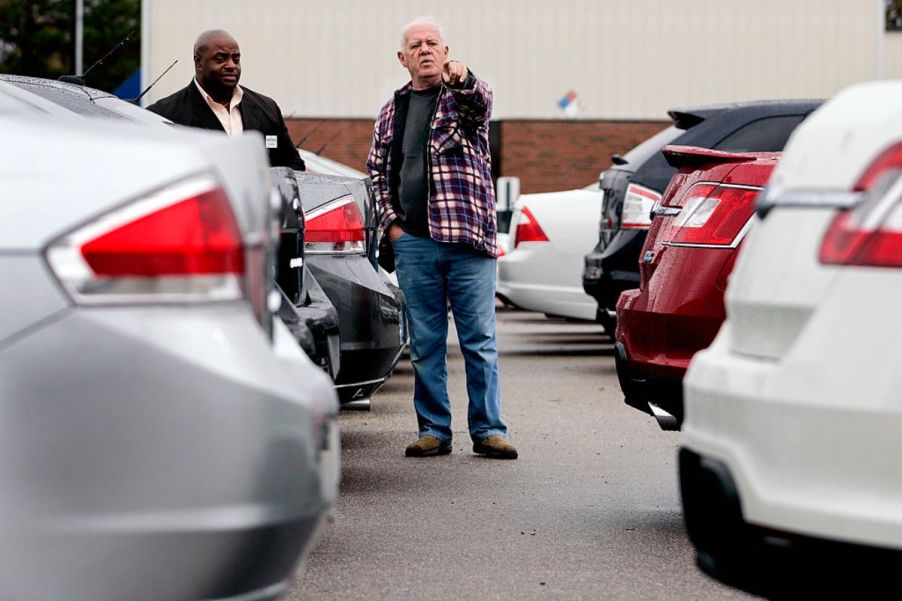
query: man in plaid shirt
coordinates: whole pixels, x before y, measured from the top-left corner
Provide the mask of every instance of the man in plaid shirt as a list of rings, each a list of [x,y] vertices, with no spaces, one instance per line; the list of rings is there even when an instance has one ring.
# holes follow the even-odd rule
[[[493,458],[516,459],[517,451],[507,439],[507,428],[501,417],[494,301],[497,250],[495,206],[490,164],[488,128],[492,105],[492,91],[462,63],[448,60],[449,51],[436,22],[421,17],[404,28],[398,59],[412,77],[379,112],[367,164],[381,216],[380,225],[394,252],[399,283],[406,296],[411,358],[415,373],[414,403],[418,419],[419,439],[407,447],[405,455],[421,457],[451,453],[451,409],[447,386],[447,308],[450,303],[465,364],[469,400],[468,421],[474,452]]]

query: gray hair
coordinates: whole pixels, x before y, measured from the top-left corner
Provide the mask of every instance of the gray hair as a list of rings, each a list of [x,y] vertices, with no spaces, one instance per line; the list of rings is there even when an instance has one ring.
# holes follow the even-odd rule
[[[438,22],[431,17],[427,16],[421,16],[416,18],[405,26],[402,30],[400,40],[400,48],[404,50],[406,34],[413,27],[419,25],[429,25],[435,28],[439,35],[440,40],[444,41],[443,27]]]

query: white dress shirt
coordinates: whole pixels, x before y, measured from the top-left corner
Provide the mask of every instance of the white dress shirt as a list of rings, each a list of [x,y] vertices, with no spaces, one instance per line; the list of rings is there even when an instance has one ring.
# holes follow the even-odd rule
[[[238,106],[243,97],[243,91],[241,87],[236,85],[228,108],[217,102],[205,91],[195,78],[194,82],[197,88],[222,125],[227,134],[231,137],[240,135],[243,131],[243,122]]]

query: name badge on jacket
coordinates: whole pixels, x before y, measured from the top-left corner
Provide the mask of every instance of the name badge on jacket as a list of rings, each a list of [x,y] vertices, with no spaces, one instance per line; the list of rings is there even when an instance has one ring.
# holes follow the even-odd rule
[[[278,147],[278,141],[276,135],[265,135],[265,144],[267,149],[273,149]]]

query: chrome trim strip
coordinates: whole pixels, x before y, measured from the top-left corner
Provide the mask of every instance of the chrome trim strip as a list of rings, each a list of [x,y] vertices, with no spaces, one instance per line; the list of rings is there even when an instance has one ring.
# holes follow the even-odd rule
[[[387,377],[382,377],[376,379],[346,384],[335,384],[334,388],[338,389],[355,387],[374,384],[385,382],[387,379]]]

